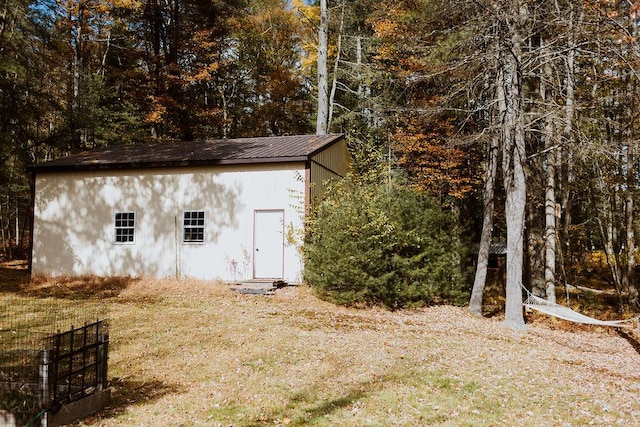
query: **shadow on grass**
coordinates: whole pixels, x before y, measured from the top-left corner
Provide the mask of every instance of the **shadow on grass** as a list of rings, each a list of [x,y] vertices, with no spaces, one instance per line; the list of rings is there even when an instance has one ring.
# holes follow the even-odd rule
[[[640,343],[636,334],[633,333],[628,331],[621,328],[615,328],[618,335],[625,339],[634,349],[634,350],[640,354]]]
[[[96,415],[100,418],[111,418],[116,417],[126,412],[126,407],[152,403],[165,396],[172,394],[177,394],[183,391],[179,386],[165,383],[159,380],[147,381],[149,382],[131,380],[131,379],[114,378],[110,381],[111,391],[111,400],[109,406]]]
[[[324,399],[318,400],[314,399],[318,394],[317,390],[313,389],[294,393],[291,397],[285,408],[272,414],[266,414],[248,424],[247,427],[258,427],[263,426],[267,423],[271,424],[291,413],[303,413],[301,414],[292,415],[288,425],[295,426],[304,426],[317,423],[322,424],[326,422],[326,417],[331,414],[340,410],[351,407],[364,398],[377,391],[387,382],[399,379],[394,375],[382,375],[371,381],[360,382],[354,385],[345,393],[342,396],[330,399]]]
[[[337,398],[319,402],[314,406],[304,411],[306,416],[297,418],[293,421],[292,425],[305,425],[323,418],[327,415],[332,413],[338,410],[350,407],[356,402],[365,397],[369,393],[363,390],[354,390],[356,389],[350,391],[347,395]],[[291,401],[292,405],[305,402],[304,396],[294,396]]]
[[[40,298],[49,297],[76,300],[87,300],[111,298],[116,297],[129,286],[139,279],[124,277],[109,277],[85,276],[73,277],[69,276],[52,278],[41,276],[30,277],[25,260],[13,262],[0,264],[0,293],[11,293],[21,296]]]
[[[101,300],[116,297],[129,286],[140,279],[125,277],[111,277],[81,276],[79,277],[60,277],[52,279],[51,278],[35,277],[27,284],[23,286],[20,292],[26,296],[41,297],[48,297],[77,300],[89,300],[96,299]]]
[[[354,390],[344,396],[338,398],[327,400],[323,400],[316,403],[316,405],[306,409],[301,409],[298,407],[309,405],[309,399],[313,394],[298,393],[293,396],[287,406],[293,410],[304,411],[305,415],[299,415],[290,421],[289,425],[294,426],[304,426],[319,420],[332,413],[341,409],[349,407],[359,400],[367,395],[366,391]],[[263,415],[246,425],[248,427],[260,427],[266,424],[272,424],[286,415],[286,409],[277,413]]]

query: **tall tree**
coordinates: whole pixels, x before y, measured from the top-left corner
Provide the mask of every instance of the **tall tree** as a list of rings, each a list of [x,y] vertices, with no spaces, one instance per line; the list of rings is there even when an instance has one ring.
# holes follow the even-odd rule
[[[310,102],[310,96],[300,59],[302,48],[302,27],[295,11],[290,8],[285,0],[253,0],[248,3],[244,16],[237,18],[238,24],[229,36],[234,40],[234,47],[228,50],[221,64],[223,69],[220,75],[231,72],[224,82],[236,81],[236,96],[233,102],[238,108],[229,110],[235,119],[232,128],[237,136],[264,135],[301,134],[311,130],[309,116],[313,107]]]
[[[583,73],[580,77],[589,91],[583,91],[580,99],[591,108],[585,111],[580,121],[586,135],[580,155],[582,171],[578,171],[589,186],[587,190],[594,202],[591,217],[595,219],[597,227],[586,230],[593,246],[599,246],[604,251],[612,282],[617,290],[621,307],[628,305],[637,306],[638,289],[633,274],[635,267],[635,246],[634,201],[638,178],[635,172],[635,137],[638,125],[637,116],[634,112],[638,90],[639,59],[637,37],[638,10],[640,6],[637,2],[594,2],[589,4],[586,10],[590,15],[590,33],[598,35],[597,42],[592,43],[589,58],[581,58],[588,68],[582,64]]]
[[[22,247],[24,232],[28,223],[29,191],[29,181],[24,172],[24,167],[32,161],[32,155],[40,141],[40,122],[54,102],[49,97],[45,87],[47,79],[47,67],[51,62],[51,50],[49,46],[51,34],[46,15],[29,0],[6,0],[0,7],[0,239],[0,258],[11,258],[17,256],[23,256]]]
[[[506,196],[505,210],[507,234],[507,269],[505,323],[516,330],[525,327],[522,308],[522,297],[524,229],[526,202],[526,187],[525,166],[526,162],[525,141],[525,124],[522,85],[523,48],[526,41],[526,26],[528,15],[526,4],[518,0],[507,0],[505,3],[497,2],[494,6],[501,25],[505,30],[504,37],[501,41],[501,48],[498,63],[504,78],[505,111],[501,125],[503,140],[503,177]]]
[[[478,316],[482,316],[483,298],[486,281],[492,236],[493,222],[495,207],[495,190],[499,160],[500,142],[498,135],[494,134],[490,139],[485,178],[485,184],[483,196],[483,207],[482,224],[475,275],[469,305],[470,312]],[[503,116],[505,112],[504,92],[504,85],[502,81],[502,74],[498,72],[498,79],[496,83],[496,107],[497,111],[491,113],[491,117],[495,119]]]
[[[318,30],[318,43],[317,70],[318,82],[317,80],[318,102],[317,113],[316,134],[326,134],[328,130],[329,104],[328,67],[327,63],[328,59],[329,13],[327,4],[327,0],[320,0],[320,20]]]
[[[203,136],[200,129],[208,131],[212,128],[200,122],[211,117],[204,111],[211,108],[210,99],[220,95],[211,88],[221,64],[222,57],[228,49],[232,49],[234,41],[228,34],[235,26],[233,20],[240,12],[245,3],[241,0],[231,1],[145,0],[132,18],[140,42],[138,46],[142,73],[139,88],[146,93],[146,118],[154,138],[188,140]]]
[[[393,65],[405,82],[410,82],[410,102],[416,106],[423,126],[433,132],[439,128],[438,123],[445,123],[455,116],[455,133],[442,133],[440,140],[450,142],[464,140],[465,133],[474,138],[465,138],[471,141],[486,141],[482,134],[495,132],[495,139],[502,147],[502,169],[506,198],[505,208],[508,245],[507,283],[507,325],[518,329],[524,325],[521,304],[522,300],[524,217],[526,210],[526,190],[525,167],[526,162],[524,98],[522,86],[523,64],[523,50],[528,41],[526,8],[519,2],[467,2],[453,6],[447,2],[408,2],[388,4],[386,15],[377,21],[376,29],[379,34],[398,37],[403,43],[381,45],[380,57],[394,58]],[[423,162],[415,171],[426,171],[425,165],[437,158],[434,151],[420,153],[412,149],[410,144],[400,142],[400,151],[414,151]],[[476,312],[483,285],[484,270],[478,274],[478,283],[474,297]],[[483,252],[488,250],[491,221],[485,221]],[[447,158],[452,161],[455,145],[442,143],[441,148],[449,151]],[[493,155],[484,157],[496,160],[494,148],[490,148]],[[474,151],[466,148],[465,153],[469,156]],[[486,76],[500,76],[491,81]],[[416,24],[425,25],[419,32]],[[470,157],[466,157],[470,164],[475,164]],[[495,103],[504,107],[491,108]],[[486,269],[486,261],[480,268]],[[493,112],[495,117],[489,120]]]

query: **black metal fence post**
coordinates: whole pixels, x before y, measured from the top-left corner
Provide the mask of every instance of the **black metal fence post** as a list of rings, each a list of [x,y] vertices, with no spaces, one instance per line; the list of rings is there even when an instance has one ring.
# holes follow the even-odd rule
[[[51,401],[50,398],[50,388],[51,384],[50,379],[51,375],[50,352],[47,348],[40,352],[39,380],[38,406],[42,412],[49,409]],[[48,424],[48,419],[46,411],[42,416],[41,426],[46,427]]]

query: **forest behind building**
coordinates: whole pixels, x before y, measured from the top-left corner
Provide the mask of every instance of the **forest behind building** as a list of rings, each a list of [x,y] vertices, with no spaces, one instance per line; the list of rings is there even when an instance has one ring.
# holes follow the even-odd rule
[[[345,135],[359,174],[390,181],[400,176],[416,190],[429,195],[454,223],[448,225],[472,256],[458,260],[461,265],[482,267],[460,276],[476,311],[489,255],[489,242],[508,241],[507,290],[519,292],[520,279],[535,294],[551,299],[567,285],[582,285],[587,275],[587,259],[601,258],[607,281],[616,291],[616,309],[639,310],[634,215],[639,181],[637,154],[640,84],[639,1],[507,0],[345,0],[310,2],[295,0],[5,0],[0,8],[0,224],[3,259],[24,257],[28,250],[30,179],[26,166],[94,148],[126,144],[314,133],[318,130]],[[321,34],[321,3],[326,4],[327,44]],[[318,66],[326,52],[326,79],[318,79]]]

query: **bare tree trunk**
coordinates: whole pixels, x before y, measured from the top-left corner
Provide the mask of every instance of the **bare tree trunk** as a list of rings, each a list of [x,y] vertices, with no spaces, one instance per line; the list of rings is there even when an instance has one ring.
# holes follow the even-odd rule
[[[528,287],[534,295],[541,297],[546,296],[545,283],[545,255],[544,222],[545,218],[539,204],[540,200],[536,198],[535,200],[529,200],[527,204],[527,226],[525,232],[527,243],[525,257],[527,269],[523,281],[524,285]],[[534,190],[530,194],[539,195],[542,191],[543,185],[540,178],[531,176],[528,186]],[[532,169],[537,171],[543,169],[538,158],[530,162],[536,164],[532,166]]]
[[[362,48],[362,43],[363,37],[359,35],[356,40],[357,45],[356,48],[356,56],[357,78],[358,84],[357,93],[358,99],[361,100],[364,96],[364,90],[362,72],[362,55],[363,57]]]
[[[337,76],[340,58],[342,41],[342,34],[338,34],[337,47],[337,56],[334,65],[332,82],[331,89],[329,96],[328,104],[328,108],[327,129],[330,129],[333,118],[334,105],[334,101],[337,88]]]
[[[557,227],[556,222],[555,178],[555,165],[556,153],[552,150],[547,157],[547,161],[545,199],[545,217],[544,250],[545,258],[544,277],[546,298],[549,302],[556,303],[556,289],[555,285],[556,269],[556,244],[557,246],[556,231]]]
[[[575,60],[576,46],[575,35],[576,27],[581,27],[583,18],[583,11],[579,13],[576,20],[573,2],[569,2],[570,11],[569,18],[571,31],[567,32],[568,36],[568,48],[565,60],[565,85],[566,95],[565,104],[564,127],[562,132],[563,142],[560,150],[556,155],[557,165],[564,165],[564,169],[556,168],[556,186],[560,192],[560,207],[556,213],[557,220],[556,225],[561,225],[561,232],[556,234],[556,240],[560,239],[563,249],[558,248],[559,244],[556,241],[556,248],[560,250],[560,254],[564,254],[566,260],[571,259],[571,244],[569,232],[572,221],[571,212],[572,197],[570,192],[571,185],[575,178],[573,155],[571,153],[574,139],[573,128],[575,117]],[[563,281],[567,282],[566,273]]]
[[[633,129],[633,113],[629,114],[630,122],[627,138],[626,178],[625,201],[626,229],[626,245],[627,263],[623,278],[623,287],[628,293],[628,302],[632,305],[637,305],[638,301],[638,291],[635,282],[634,274],[635,268],[635,252],[634,211],[634,204],[635,182],[636,177],[634,162],[635,143]]]
[[[635,276],[636,259],[634,210],[634,197],[636,189],[636,180],[637,174],[635,164],[635,122],[637,118],[637,110],[636,95],[638,91],[637,79],[632,78],[631,87],[630,106],[627,110],[629,121],[628,127],[629,131],[628,137],[627,166],[627,195],[626,204],[627,226],[627,252],[628,256],[627,273],[627,278],[629,290],[629,304],[635,309],[640,308],[639,292]],[[638,34],[638,26],[639,18],[637,13],[631,14],[630,30],[636,41]],[[638,42],[633,42],[636,46]]]
[[[334,101],[337,88],[338,73],[342,50],[342,35],[344,28],[344,20],[345,4],[343,1],[342,8],[340,26],[338,34],[336,58],[334,62],[333,73],[333,77],[332,82],[331,89],[328,101],[328,115],[326,123],[327,123],[326,127],[327,131],[331,129],[331,125],[333,117],[334,105]]]
[[[469,305],[470,312],[478,316],[482,316],[482,306],[484,289],[486,282],[487,271],[493,224],[494,204],[494,193],[498,162],[499,138],[493,137],[490,143],[484,195],[483,223],[482,228],[475,277]],[[499,103],[504,104],[504,97],[499,95]],[[498,86],[501,93],[500,86]]]
[[[621,308],[623,304],[622,293],[622,283],[620,263],[615,248],[615,243],[617,240],[617,232],[615,222],[614,214],[616,202],[615,203],[616,194],[607,195],[611,193],[606,186],[607,185],[601,171],[598,176],[600,189],[599,190],[603,197],[599,210],[600,214],[596,217],[598,222],[606,259],[619,300]]]
[[[546,154],[545,169],[545,200],[544,204],[545,212],[544,237],[544,281],[545,295],[548,301],[555,303],[556,299],[555,281],[556,267],[556,231],[557,227],[556,220],[556,173],[557,151],[554,143],[555,125],[555,115],[548,111],[544,132],[544,145]],[[550,109],[549,105],[552,99],[551,87],[545,83],[541,92],[546,110]],[[544,81],[551,82],[553,78],[553,71],[551,63],[548,59],[543,68],[544,77]],[[541,51],[543,57],[547,56],[548,50],[544,44]]]
[[[80,86],[81,64],[81,51],[83,44],[83,40],[84,10],[84,2],[80,2],[77,20],[77,24],[75,28],[76,33],[73,42],[74,55],[72,67],[72,99],[73,107],[77,108]],[[69,16],[69,20],[73,17]],[[71,10],[69,12],[71,15]]]
[[[486,280],[491,241],[492,237],[493,219],[495,205],[494,196],[497,173],[500,144],[499,136],[494,134],[490,141],[488,153],[488,161],[485,180],[483,219],[475,276],[469,304],[469,308],[470,312],[478,316],[482,316],[482,306],[484,290],[486,284]],[[504,76],[499,68],[496,80],[496,92],[495,96],[497,109],[491,119],[495,123],[499,123],[504,117],[506,110],[504,90]]]
[[[525,329],[522,302],[523,257],[524,243],[524,223],[526,207],[526,187],[525,166],[526,158],[524,117],[521,80],[522,48],[524,42],[521,32],[523,27],[522,23],[526,22],[527,14],[525,5],[515,0],[513,7],[507,43],[508,47],[504,60],[505,92],[506,112],[503,127],[503,177],[506,194],[505,211],[507,234],[507,270],[505,324],[514,329]]]
[[[616,291],[619,298],[621,308],[623,304],[622,295],[622,283],[620,271],[620,265],[613,246],[614,232],[615,234],[612,217],[611,206],[604,206],[605,214],[605,225],[600,220],[600,226],[601,234],[605,240],[604,248],[607,264],[610,270]]]
[[[318,58],[317,62],[318,90],[318,101],[316,130],[316,134],[321,135],[328,133],[327,125],[328,121],[329,105],[327,60],[328,60],[328,15],[327,0],[320,0],[320,23],[318,37]]]
[[[8,260],[9,258],[7,250],[7,239],[5,233],[5,228],[3,216],[3,211],[2,204],[0,201],[0,231],[1,235],[0,236],[2,239],[2,246],[4,258],[4,260]]]
[[[547,153],[546,149],[541,149],[542,144],[546,145],[552,138],[550,132],[553,128],[553,109],[546,97],[550,91],[548,73],[550,66],[550,55],[546,51],[545,42],[543,38],[535,42],[535,51],[539,52],[534,60],[541,61],[543,73],[538,79],[529,78],[529,84],[539,83],[538,98],[534,92],[526,94],[540,103],[530,112],[544,119],[539,122],[545,127],[539,130],[537,125],[528,122],[527,138],[536,153],[528,158],[528,166],[533,172],[527,178],[528,195],[526,209],[526,223],[525,236],[526,240],[523,285],[529,289],[534,296],[542,297],[546,296],[545,281],[545,215],[544,204],[546,184],[545,177],[545,157]]]
[[[222,138],[226,140],[229,136],[231,128],[231,124],[229,118],[229,111],[228,100],[225,93],[225,87],[222,85],[218,87],[218,93],[220,94],[220,98],[222,105],[222,127],[221,125],[222,133]]]
[[[638,302],[638,291],[635,282],[634,274],[635,268],[635,252],[634,213],[634,195],[635,186],[633,182],[635,178],[630,175],[628,182],[629,187],[626,192],[625,208],[626,218],[626,239],[627,261],[627,266],[624,278],[624,284],[629,294],[629,303],[636,306]],[[633,153],[633,143],[631,140],[629,145],[628,174],[635,175],[632,157]]]

